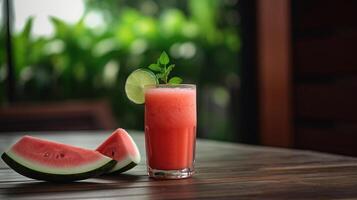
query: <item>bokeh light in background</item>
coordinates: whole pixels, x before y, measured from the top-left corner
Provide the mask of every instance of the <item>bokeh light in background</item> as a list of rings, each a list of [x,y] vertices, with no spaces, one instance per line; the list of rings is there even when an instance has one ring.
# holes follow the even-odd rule
[[[50,102],[72,99],[96,99],[109,98],[120,127],[143,130],[143,106],[132,104],[126,97],[124,91],[124,82],[129,73],[138,67],[145,67],[158,57],[162,50],[167,51],[177,67],[174,73],[183,77],[185,83],[197,83],[199,90],[198,102],[199,108],[199,136],[216,139],[235,140],[237,118],[240,114],[231,109],[239,102],[235,95],[239,89],[239,56],[240,48],[238,4],[238,0],[190,0],[124,1],[110,0],[106,1],[86,0],[88,1],[72,0],[59,1],[51,0],[14,0],[15,21],[14,46],[16,85],[16,97],[18,101],[31,102]],[[0,79],[2,86],[6,78],[4,51],[2,47],[0,54]],[[0,86],[0,101],[4,104],[6,99],[4,88]],[[0,40],[4,42],[3,35]]]
[[[63,0],[59,1],[47,0],[14,0],[13,4],[15,12],[15,31],[21,31],[25,25],[30,15],[36,17],[33,23],[32,32],[33,36],[49,36],[54,34],[54,30],[50,20],[49,19],[50,16],[55,16],[65,21],[71,23],[75,23],[83,15],[84,11],[84,2],[81,0]]]

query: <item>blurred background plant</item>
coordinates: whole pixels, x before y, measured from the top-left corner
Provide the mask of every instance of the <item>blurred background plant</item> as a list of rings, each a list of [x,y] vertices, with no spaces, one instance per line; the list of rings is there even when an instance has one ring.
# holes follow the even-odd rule
[[[198,100],[199,109],[198,114],[199,119],[198,132],[199,136],[223,140],[235,140],[236,126],[238,114],[234,108],[238,100],[236,94],[239,87],[239,55],[240,51],[239,18],[237,11],[237,0],[158,0],[154,1],[124,0],[109,0],[105,1],[85,0],[83,14],[75,21],[67,21],[58,16],[48,17],[54,29],[53,33],[40,35],[33,34],[33,27],[37,16],[28,16],[25,24],[21,30],[16,30],[13,35],[15,66],[16,89],[15,93],[17,101],[24,102],[37,102],[60,101],[70,99],[94,99],[109,98],[119,126],[132,129],[143,129],[143,106],[134,105],[125,97],[124,86],[126,78],[130,72],[139,67],[145,67],[156,59],[163,50],[167,51],[176,67],[174,73],[184,78],[184,82],[197,84],[199,89]],[[0,100],[3,106],[6,102],[5,90],[6,72],[4,37],[2,32],[0,39],[1,46],[0,53]],[[70,4],[67,9],[72,9]]]

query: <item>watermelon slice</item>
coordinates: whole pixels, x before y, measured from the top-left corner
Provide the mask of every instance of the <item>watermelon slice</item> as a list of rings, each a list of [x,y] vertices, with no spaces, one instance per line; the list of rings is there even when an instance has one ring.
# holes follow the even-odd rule
[[[1,155],[2,159],[13,169],[17,172],[27,177],[35,179],[56,182],[66,182],[80,180],[100,175],[112,168],[117,163],[114,160],[95,151],[50,141],[28,136],[24,136],[6,152]]]
[[[135,143],[129,134],[123,129],[120,128],[113,132],[111,136],[100,145],[97,149],[100,153],[112,158],[117,161],[117,164],[110,170],[106,173],[114,173],[118,174],[127,171],[132,168],[136,166],[141,160],[140,153]]]

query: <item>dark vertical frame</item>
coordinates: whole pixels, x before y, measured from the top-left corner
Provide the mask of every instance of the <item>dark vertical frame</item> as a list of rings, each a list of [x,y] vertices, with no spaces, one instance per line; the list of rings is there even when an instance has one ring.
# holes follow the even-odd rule
[[[14,102],[15,100],[15,80],[14,67],[14,63],[12,37],[12,32],[13,12],[12,1],[10,0],[4,0],[4,8],[3,6],[4,15],[3,20],[4,18],[5,40],[7,71],[7,82],[6,89],[7,97],[9,102]]]
[[[261,143],[265,145],[285,147],[293,147],[293,131],[292,100],[293,91],[292,86],[292,70],[291,53],[292,49],[291,30],[291,9],[290,0],[257,0],[257,8],[258,58],[259,102],[260,111],[259,115],[260,137]]]
[[[257,71],[257,48],[256,37],[257,39],[256,24],[256,13],[256,0],[240,0],[239,3],[238,8],[241,19],[241,38],[242,42],[241,57],[241,84],[239,108],[240,109],[239,118],[239,124],[240,126],[238,136],[238,141],[243,143],[256,144],[259,142],[258,131],[258,114]]]

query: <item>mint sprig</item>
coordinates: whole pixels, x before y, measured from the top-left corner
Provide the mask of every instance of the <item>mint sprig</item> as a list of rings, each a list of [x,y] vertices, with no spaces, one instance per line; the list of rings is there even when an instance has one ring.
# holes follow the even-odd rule
[[[169,57],[165,51],[163,51],[160,56],[157,60],[157,62],[149,65],[148,68],[155,73],[157,79],[159,83],[160,81],[166,84],[180,84],[183,80],[179,77],[176,76],[169,79],[169,75],[172,70],[174,69],[175,65],[176,64],[171,64],[169,65],[170,60]]]

